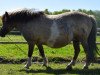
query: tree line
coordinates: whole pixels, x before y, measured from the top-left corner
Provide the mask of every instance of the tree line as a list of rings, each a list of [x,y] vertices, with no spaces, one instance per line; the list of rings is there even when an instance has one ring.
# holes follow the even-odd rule
[[[100,29],[100,11],[98,10],[93,10],[95,11],[91,10],[87,10],[83,9],[74,10],[64,9],[60,11],[57,11],[51,12],[47,9],[46,9],[43,11],[47,14],[51,15],[55,15],[67,12],[76,11],[82,12],[87,14],[90,15],[94,15],[96,19],[97,24],[97,28],[98,26]]]
[[[97,24],[97,28],[98,26],[100,29],[100,10],[87,10],[83,9],[73,10],[65,9],[58,11],[51,12],[47,9],[45,9],[44,12],[45,13],[49,15],[55,15],[60,14],[66,12],[76,11],[83,12],[89,15],[94,15],[96,19]],[[0,25],[2,25],[1,16],[0,18]]]
[[[0,18],[0,27],[2,24],[1,15]]]

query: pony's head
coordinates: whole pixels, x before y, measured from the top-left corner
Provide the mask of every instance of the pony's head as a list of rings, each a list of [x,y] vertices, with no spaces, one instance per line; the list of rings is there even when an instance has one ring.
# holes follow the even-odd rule
[[[34,11],[26,9],[23,10],[18,11],[7,13],[9,12],[5,12],[5,13],[2,17],[2,21],[3,25],[0,31],[0,36],[3,37],[15,27],[18,27],[16,28],[21,27],[17,25],[24,25],[22,24],[26,25],[25,24],[32,21],[33,20],[41,19],[39,18],[43,15],[45,14],[41,11]]]
[[[11,31],[14,27],[10,22],[9,20],[11,19],[9,19],[10,17],[8,12],[4,12],[6,13],[2,16],[2,21],[3,25],[0,31],[0,35],[1,37],[5,37],[5,35]]]

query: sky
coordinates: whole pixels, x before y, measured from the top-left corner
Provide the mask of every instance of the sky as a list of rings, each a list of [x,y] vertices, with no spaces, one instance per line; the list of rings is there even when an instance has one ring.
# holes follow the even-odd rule
[[[64,9],[76,10],[79,9],[94,10],[100,10],[100,0],[0,0],[0,15],[3,15],[5,12],[6,11],[10,12],[18,9],[28,8],[32,9],[31,8],[39,9],[37,10],[43,10],[47,9],[52,12],[53,11],[58,11]]]

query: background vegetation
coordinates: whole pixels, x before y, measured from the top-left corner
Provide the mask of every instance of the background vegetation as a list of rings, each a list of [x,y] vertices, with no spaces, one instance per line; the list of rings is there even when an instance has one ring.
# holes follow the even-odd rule
[[[57,15],[57,14],[60,14],[65,12],[70,12],[70,11],[79,11],[79,12],[83,12],[89,15],[94,15],[96,19],[97,22],[97,27],[100,27],[100,10],[85,10],[85,9],[78,9],[78,10],[69,10],[69,9],[64,9],[60,11],[54,11],[54,12],[51,12],[48,9],[45,9],[44,11],[46,14],[50,14],[50,15]],[[0,25],[2,25],[2,23],[0,18]],[[1,17],[0,17],[1,18]]]
[[[0,18],[0,27],[2,24],[1,15]]]
[[[98,10],[93,11],[95,10],[88,10],[82,9],[74,10],[64,9],[60,11],[57,11],[51,12],[47,9],[46,9],[43,11],[47,14],[54,15],[60,14],[65,12],[76,11],[83,12],[89,15],[94,15],[96,19],[97,23],[97,27],[100,27],[100,11]]]

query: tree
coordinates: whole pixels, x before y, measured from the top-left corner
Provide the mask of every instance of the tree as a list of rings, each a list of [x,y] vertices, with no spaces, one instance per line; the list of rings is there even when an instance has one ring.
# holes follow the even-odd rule
[[[83,9],[79,9],[77,10],[73,10],[72,11],[76,11],[83,12],[89,15],[94,15],[96,19],[97,25],[97,27],[100,27],[100,11],[96,10],[97,11]],[[72,10],[65,9],[64,9],[60,11],[56,11],[52,12],[48,11],[48,9],[45,9],[44,11],[46,14],[50,14],[55,15],[67,12],[69,12]]]
[[[1,15],[0,18],[0,27],[2,24]]]
[[[67,12],[70,12],[70,10],[66,9],[64,9],[60,11],[53,11],[55,12],[51,13],[55,15]]]
[[[46,14],[53,14],[49,11],[48,10],[48,9],[45,9],[44,12]]]
[[[68,9],[63,9],[62,12],[70,12],[70,10]]]
[[[100,27],[100,11],[96,10],[95,9],[94,13],[97,23],[97,27]]]

